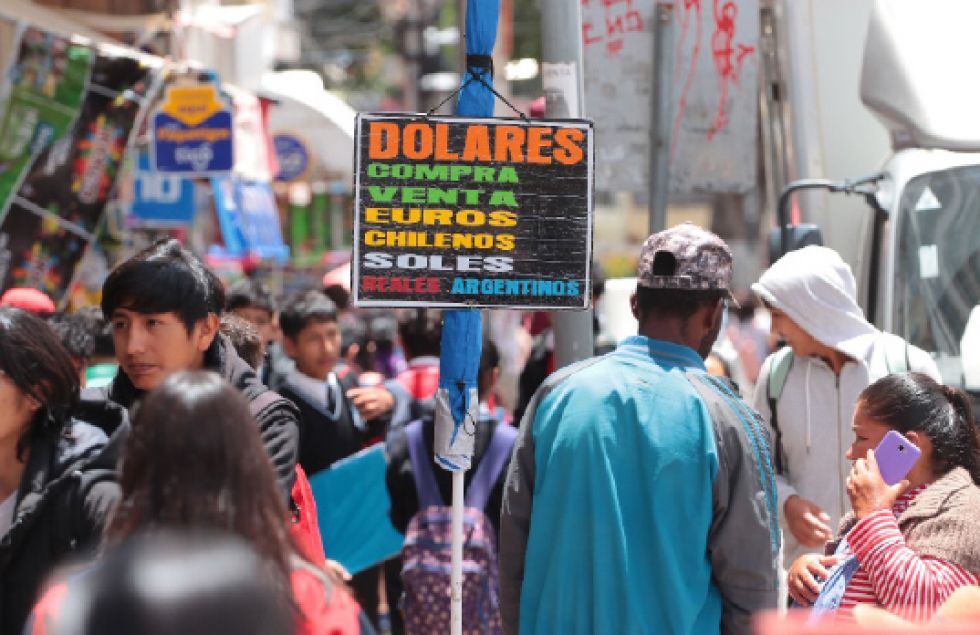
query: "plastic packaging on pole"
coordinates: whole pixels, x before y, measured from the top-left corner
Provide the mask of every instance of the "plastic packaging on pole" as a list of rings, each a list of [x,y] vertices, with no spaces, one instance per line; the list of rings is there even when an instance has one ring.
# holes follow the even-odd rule
[[[443,316],[439,384],[435,399],[435,461],[443,468],[455,472],[469,469],[473,453],[475,426],[478,416],[477,376],[482,346],[482,325],[479,311],[473,310],[446,311]]]

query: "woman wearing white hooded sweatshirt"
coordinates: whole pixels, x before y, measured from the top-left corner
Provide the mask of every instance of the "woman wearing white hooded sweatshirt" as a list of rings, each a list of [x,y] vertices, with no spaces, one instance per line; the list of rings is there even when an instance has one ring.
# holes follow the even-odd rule
[[[772,313],[772,327],[792,348],[792,363],[775,407],[780,448],[773,448],[773,454],[780,458],[777,477],[778,503],[784,538],[784,563],[787,568],[796,558],[829,541],[850,504],[844,484],[851,467],[845,456],[854,436],[850,423],[860,391],[881,377],[898,370],[920,371],[940,382],[939,370],[929,354],[875,328],[868,322],[856,300],[856,285],[851,269],[833,249],[811,246],[788,253],[771,266],[751,288]],[[752,405],[768,424],[775,445],[777,436],[772,426],[769,385],[774,363],[784,369],[789,360],[780,365],[781,352],[775,352],[763,362]],[[896,350],[904,368],[894,369]]]

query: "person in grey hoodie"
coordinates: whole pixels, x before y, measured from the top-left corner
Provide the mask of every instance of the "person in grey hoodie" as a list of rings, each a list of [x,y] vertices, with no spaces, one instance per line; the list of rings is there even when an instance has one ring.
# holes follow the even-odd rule
[[[776,458],[778,505],[784,537],[784,565],[788,567],[797,557],[828,542],[848,506],[845,482],[851,466],[844,455],[853,438],[851,423],[858,396],[869,384],[893,372],[918,371],[940,380],[937,366],[928,353],[874,327],[866,319],[856,299],[856,285],[852,271],[835,250],[820,246],[810,246],[786,254],[768,269],[752,288],[772,314],[772,329],[787,342],[789,350],[776,351],[764,361],[754,393],[753,407],[769,425]],[[768,385],[785,379],[777,400],[773,398]]]

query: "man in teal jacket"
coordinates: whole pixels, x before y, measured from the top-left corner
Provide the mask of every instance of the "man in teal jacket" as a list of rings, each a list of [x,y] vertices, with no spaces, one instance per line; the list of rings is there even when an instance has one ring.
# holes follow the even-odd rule
[[[501,609],[507,634],[747,634],[751,613],[776,606],[779,541],[775,488],[769,451],[760,421],[728,385],[708,375],[702,363],[719,331],[725,299],[730,295],[732,260],[728,246],[715,235],[688,223],[649,237],[641,250],[637,289],[630,301],[640,332],[606,356],[587,360],[553,374],[536,393],[523,420],[506,482],[501,522],[500,567]]]

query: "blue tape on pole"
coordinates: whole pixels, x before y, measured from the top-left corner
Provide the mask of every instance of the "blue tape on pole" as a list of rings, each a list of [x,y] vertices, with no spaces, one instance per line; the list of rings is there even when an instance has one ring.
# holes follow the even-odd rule
[[[468,401],[469,389],[477,388],[477,377],[482,346],[482,330],[481,315],[478,310],[455,310],[445,312],[443,318],[440,365],[439,387],[448,390],[453,420],[457,425],[464,421],[469,405]]]
[[[499,0],[470,0],[467,5],[465,41],[468,55],[491,55],[495,42],[497,32],[499,13]],[[476,81],[466,83],[472,77],[465,72],[462,79],[464,86],[457,103],[456,114],[463,116],[492,117],[494,113],[495,96],[486,86]],[[483,80],[492,86],[492,81],[489,71],[482,74]]]

